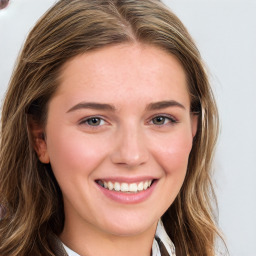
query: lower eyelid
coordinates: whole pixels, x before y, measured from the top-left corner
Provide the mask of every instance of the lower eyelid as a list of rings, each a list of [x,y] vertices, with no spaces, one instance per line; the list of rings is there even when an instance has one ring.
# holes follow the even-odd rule
[[[171,116],[167,115],[169,116],[162,114],[164,115],[159,114],[161,115],[157,115],[151,118],[150,118],[149,122],[153,122],[153,119],[158,117],[162,117],[168,120],[169,120],[169,122],[173,124],[178,123],[178,122],[179,121],[172,116]]]
[[[91,117],[85,118],[79,121],[78,124],[80,125],[84,125],[84,124],[88,126],[93,127],[101,126],[106,123],[108,123],[101,117],[93,116]],[[99,119],[100,121],[101,122],[105,122],[102,124],[93,126],[93,125],[88,124],[89,121],[93,119]]]

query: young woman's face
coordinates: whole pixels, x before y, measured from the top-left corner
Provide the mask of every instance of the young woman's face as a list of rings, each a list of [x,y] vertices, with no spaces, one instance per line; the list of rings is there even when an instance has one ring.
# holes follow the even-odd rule
[[[52,168],[63,194],[65,213],[65,223],[66,227],[89,230],[93,229],[100,232],[118,235],[132,235],[141,233],[156,227],[157,221],[173,202],[181,187],[186,173],[189,154],[191,150],[193,137],[196,131],[197,122],[190,112],[190,99],[188,94],[185,74],[182,67],[176,58],[155,47],[138,44],[123,44],[116,46],[111,46],[78,56],[66,63],[62,70],[58,91],[50,101],[46,130],[46,151],[41,161],[45,162],[50,161]]]

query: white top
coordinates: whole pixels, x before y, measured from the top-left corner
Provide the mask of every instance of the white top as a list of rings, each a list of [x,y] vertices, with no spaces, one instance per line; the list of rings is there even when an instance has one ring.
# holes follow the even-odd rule
[[[175,252],[175,248],[174,245],[167,234],[164,228],[163,224],[161,220],[159,220],[156,232],[156,237],[157,237],[161,240],[164,245],[170,256],[176,256]],[[154,239],[152,247],[152,256],[161,256],[161,254],[158,243],[157,243],[156,239]],[[80,255],[73,251],[64,244],[63,243],[64,248],[69,256],[80,256]]]
[[[63,246],[65,250],[69,256],[80,256],[75,252],[73,251],[69,248],[63,243]]]

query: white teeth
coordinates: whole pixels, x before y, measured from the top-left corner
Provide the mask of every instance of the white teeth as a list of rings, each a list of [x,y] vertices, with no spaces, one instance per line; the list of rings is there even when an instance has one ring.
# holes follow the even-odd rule
[[[121,188],[120,183],[116,182],[115,183],[114,187],[115,191],[120,191]]]
[[[148,181],[146,181],[143,186],[144,190],[146,190],[147,189],[149,185]]]
[[[137,192],[137,184],[135,183],[133,183],[129,185],[129,191],[132,192]]]
[[[142,191],[144,189],[143,182],[140,182],[137,187],[138,192],[139,191]]]
[[[128,192],[129,190],[129,188],[128,183],[122,183],[121,186],[121,191],[124,192]]]
[[[129,183],[123,183],[107,181],[103,181],[99,180],[98,183],[100,185],[105,188],[109,190],[113,190],[118,191],[135,193],[138,192],[148,189],[151,185],[152,184],[152,180],[144,181],[144,182],[142,181],[138,183],[133,183],[127,184]]]
[[[113,190],[114,186],[112,182],[109,181],[107,184],[108,187],[106,187],[110,190]]]

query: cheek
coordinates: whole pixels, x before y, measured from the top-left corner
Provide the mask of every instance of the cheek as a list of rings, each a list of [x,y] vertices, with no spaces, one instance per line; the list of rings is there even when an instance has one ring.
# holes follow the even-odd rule
[[[85,136],[80,132],[59,131],[58,134],[52,134],[52,136],[47,139],[48,143],[47,144],[48,151],[50,158],[50,162],[54,172],[57,177],[59,173],[74,177],[75,174],[88,175],[97,167],[104,158],[105,154],[105,150],[100,141],[93,139],[89,136]]]
[[[164,140],[155,147],[154,154],[155,158],[165,171],[167,175],[175,175],[179,176],[183,179],[186,173],[189,155],[192,147],[192,136],[188,133],[180,133],[176,134],[173,134]]]

